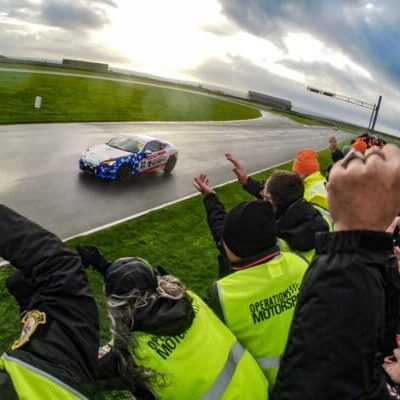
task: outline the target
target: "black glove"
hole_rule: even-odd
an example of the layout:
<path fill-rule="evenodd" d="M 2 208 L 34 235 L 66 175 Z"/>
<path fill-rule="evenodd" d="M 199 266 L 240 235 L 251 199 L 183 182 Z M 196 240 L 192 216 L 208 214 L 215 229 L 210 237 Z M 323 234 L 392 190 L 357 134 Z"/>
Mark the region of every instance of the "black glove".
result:
<path fill-rule="evenodd" d="M 99 272 L 104 275 L 106 270 L 112 263 L 107 260 L 100 252 L 96 246 L 90 245 L 83 245 L 85 246 L 77 245 L 76 249 L 82 260 L 84 267 L 87 268 L 91 266 Z"/>
<path fill-rule="evenodd" d="M 168 271 L 162 266 L 161 265 L 157 265 L 159 266 L 155 266 L 157 267 L 155 268 L 158 274 L 158 275 L 163 276 L 169 275 Z"/>

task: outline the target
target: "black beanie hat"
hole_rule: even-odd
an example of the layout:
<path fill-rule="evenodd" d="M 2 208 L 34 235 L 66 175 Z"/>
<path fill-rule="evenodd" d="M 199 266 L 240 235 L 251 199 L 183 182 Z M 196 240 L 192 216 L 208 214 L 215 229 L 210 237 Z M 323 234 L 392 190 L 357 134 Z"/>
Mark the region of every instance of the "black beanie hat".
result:
<path fill-rule="evenodd" d="M 158 284 L 157 275 L 151 266 L 144 260 L 140 258 L 130 257 L 118 259 L 107 268 L 104 276 L 106 296 L 117 295 L 124 295 L 135 289 L 137 289 L 143 292 L 148 291 L 154 292 L 157 288 Z"/>
<path fill-rule="evenodd" d="M 223 230 L 223 239 L 228 248 L 237 256 L 243 258 L 252 257 L 277 244 L 277 236 L 275 220 L 271 206 L 268 202 L 259 200 L 257 201 L 247 201 L 240 203 L 231 209 L 226 218 Z"/>
<path fill-rule="evenodd" d="M 177 300 L 166 298 L 158 298 L 157 300 L 137 309 L 134 318 L 133 330 L 156 335 L 179 335 L 185 332 L 191 325 L 195 316 L 190 298 L 186 296 Z M 157 276 L 162 275 L 158 267 L 155 271 L 145 260 L 139 258 L 130 257 L 119 259 L 109 266 L 106 270 L 104 278 L 105 282 L 105 291 L 107 297 L 114 295 L 124 296 L 134 289 L 144 292 L 155 292 L 158 286 L 158 281 Z"/>

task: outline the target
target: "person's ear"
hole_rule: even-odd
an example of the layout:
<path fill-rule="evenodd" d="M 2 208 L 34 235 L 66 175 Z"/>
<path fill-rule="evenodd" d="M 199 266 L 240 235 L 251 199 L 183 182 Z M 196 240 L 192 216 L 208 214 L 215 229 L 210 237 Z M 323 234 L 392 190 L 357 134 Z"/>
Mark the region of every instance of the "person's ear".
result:
<path fill-rule="evenodd" d="M 233 253 L 229 248 L 223 240 L 223 246 L 227 257 L 230 262 L 239 262 L 243 259 Z"/>

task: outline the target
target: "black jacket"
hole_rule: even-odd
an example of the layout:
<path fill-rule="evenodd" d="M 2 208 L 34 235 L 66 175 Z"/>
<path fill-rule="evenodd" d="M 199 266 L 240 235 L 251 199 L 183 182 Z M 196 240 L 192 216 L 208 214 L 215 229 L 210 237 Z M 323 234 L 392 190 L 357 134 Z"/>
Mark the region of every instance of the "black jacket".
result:
<path fill-rule="evenodd" d="M 246 184 L 242 186 L 244 190 L 258 199 L 262 199 L 261 193 L 264 187 L 265 183 L 264 181 L 261 182 L 249 177 Z"/>
<path fill-rule="evenodd" d="M 315 248 L 315 237 L 318 232 L 328 232 L 329 228 L 328 224 L 323 218 L 320 212 L 314 208 L 312 204 L 303 198 L 302 198 L 294 202 L 282 215 L 277 214 L 276 218 L 278 237 L 285 240 L 293 251 L 308 251 Z"/>
<path fill-rule="evenodd" d="M 222 241 L 223 230 L 225 219 L 227 214 L 225 208 L 223 204 L 219 199 L 216 194 L 210 194 L 205 196 L 203 201 L 206 210 L 207 220 L 209 227 L 210 231 L 212 235 L 217 248 L 219 250 L 218 261 L 219 268 L 218 273 L 218 277 L 221 278 L 233 272 L 230 269 L 231 265 L 230 262 L 226 256 Z"/>
<path fill-rule="evenodd" d="M 318 232 L 328 232 L 329 228 L 328 224 L 324 219 L 321 213 L 309 202 L 302 198 L 295 202 L 283 213 L 276 213 L 278 237 L 284 239 L 293 251 L 309 251 L 315 247 L 315 234 Z M 264 183 L 255 180 L 249 177 L 246 185 L 243 185 L 243 189 L 258 199 L 262 198 L 260 194 L 264 187 Z"/>
<path fill-rule="evenodd" d="M 90 290 L 80 257 L 69 249 L 54 235 L 3 205 L 0 205 L 0 256 L 11 262 L 11 264 L 22 272 L 27 286 L 30 285 L 29 298 L 17 299 L 21 305 L 30 310 L 34 309 L 47 313 L 47 324 L 40 325 L 28 343 L 18 349 L 5 351 L 8 355 L 25 362 L 57 378 L 89 398 L 97 398 L 96 373 L 97 369 L 98 337 L 99 324 L 96 304 Z M 10 378 L 5 372 L 0 370 L 0 388 L 1 398 L 7 398 L 7 393 L 11 393 Z M 22 294 L 17 290 L 12 293 L 18 297 Z"/>
<path fill-rule="evenodd" d="M 385 281 L 393 253 L 391 235 L 378 232 L 351 231 L 317 235 L 317 254 L 305 275 L 299 296 L 286 349 L 281 364 L 271 400 L 380 400 L 388 398 L 381 361 L 381 351 L 385 328 Z"/>
<path fill-rule="evenodd" d="M 334 163 L 335 163 L 340 160 L 344 158 L 343 153 L 338 147 L 334 152 L 331 152 L 331 156 Z"/>
<path fill-rule="evenodd" d="M 400 278 L 398 270 L 396 257 L 393 255 L 387 271 L 385 282 L 385 329 L 384 340 L 382 346 L 382 358 L 393 354 L 393 349 L 397 347 L 396 336 L 400 334 Z"/>

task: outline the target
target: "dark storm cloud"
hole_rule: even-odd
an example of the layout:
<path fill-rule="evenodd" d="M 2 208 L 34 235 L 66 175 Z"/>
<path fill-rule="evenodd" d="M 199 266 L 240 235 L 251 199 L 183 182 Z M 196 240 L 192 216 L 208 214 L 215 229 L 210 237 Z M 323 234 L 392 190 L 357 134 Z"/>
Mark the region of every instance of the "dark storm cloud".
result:
<path fill-rule="evenodd" d="M 79 2 L 63 1 L 55 0 L 57 1 L 47 2 L 46 3 L 42 10 L 42 17 L 45 23 L 49 25 L 73 30 L 90 29 L 100 29 L 109 22 L 105 11 L 97 7 L 94 7 L 87 3 Z"/>
<path fill-rule="evenodd" d="M 371 70 L 383 71 L 387 78 L 400 84 L 400 9 L 398 0 L 384 0 L 380 1 L 372 0 L 321 0 L 317 1 L 307 0 L 287 0 L 283 1 L 249 0 L 244 3 L 242 0 L 220 0 L 225 15 L 244 30 L 272 41 L 280 47 L 285 47 L 281 39 L 289 32 L 307 32 L 321 40 L 330 48 L 341 51 L 354 61 Z M 366 7 L 370 3 L 376 5 Z"/>
<path fill-rule="evenodd" d="M 11 18 L 27 22 L 51 26 L 69 30 L 74 30 L 83 31 L 100 29 L 109 23 L 109 20 L 106 12 L 101 6 L 117 7 L 117 3 L 112 0 L 77 0 L 73 1 L 61 0 L 46 0 L 41 3 L 37 3 L 26 0 L 5 0 L 0 3 L 0 12 Z"/>

